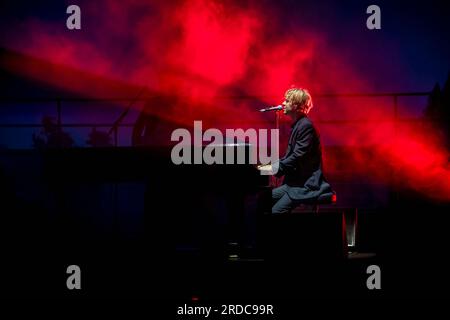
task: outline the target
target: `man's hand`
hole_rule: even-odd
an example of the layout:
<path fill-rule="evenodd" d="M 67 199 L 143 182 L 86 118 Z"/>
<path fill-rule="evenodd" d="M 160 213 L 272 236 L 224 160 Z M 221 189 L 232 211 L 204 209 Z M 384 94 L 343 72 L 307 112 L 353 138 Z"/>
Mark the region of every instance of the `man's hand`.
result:
<path fill-rule="evenodd" d="M 258 170 L 263 171 L 266 175 L 270 175 L 274 173 L 273 172 L 272 164 L 268 164 L 266 165 L 260 165 L 256 168 L 258 168 Z"/>

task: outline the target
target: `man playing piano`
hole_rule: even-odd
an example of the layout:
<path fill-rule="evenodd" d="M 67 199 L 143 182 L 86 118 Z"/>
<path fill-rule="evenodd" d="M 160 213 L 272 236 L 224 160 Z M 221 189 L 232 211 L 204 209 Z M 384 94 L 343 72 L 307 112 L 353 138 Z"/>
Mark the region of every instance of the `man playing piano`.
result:
<path fill-rule="evenodd" d="M 292 119 L 291 132 L 285 156 L 276 163 L 259 167 L 260 170 L 274 171 L 272 167 L 278 166 L 275 176 L 278 177 L 284 176 L 284 180 L 282 185 L 272 190 L 272 213 L 277 214 L 290 212 L 294 208 L 303 203 L 307 203 L 313 201 L 322 194 L 332 192 L 331 188 L 324 176 L 322 170 L 322 156 L 320 138 L 318 133 L 310 119 L 307 116 L 313 106 L 312 100 L 311 96 L 307 90 L 300 88 L 291 88 L 285 92 L 285 100 L 282 104 L 284 114 L 288 116 Z"/>

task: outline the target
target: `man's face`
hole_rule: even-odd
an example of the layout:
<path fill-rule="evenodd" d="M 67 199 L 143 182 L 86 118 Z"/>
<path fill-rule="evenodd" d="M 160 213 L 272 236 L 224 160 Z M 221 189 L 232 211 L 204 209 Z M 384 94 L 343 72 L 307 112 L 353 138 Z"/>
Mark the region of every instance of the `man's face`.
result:
<path fill-rule="evenodd" d="M 296 109 L 294 105 L 290 99 L 286 97 L 283 103 L 281 104 L 284 106 L 283 113 L 286 115 L 293 115 L 295 113 Z"/>

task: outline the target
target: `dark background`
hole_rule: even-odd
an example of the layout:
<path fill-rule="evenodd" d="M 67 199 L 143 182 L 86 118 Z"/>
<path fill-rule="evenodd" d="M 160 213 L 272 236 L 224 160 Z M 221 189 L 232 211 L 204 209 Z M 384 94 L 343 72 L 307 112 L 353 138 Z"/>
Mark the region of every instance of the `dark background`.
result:
<path fill-rule="evenodd" d="M 82 12 L 82 30 L 69 31 L 65 26 L 69 1 L 3 1 L 0 7 L 0 152 L 1 234 L 4 253 L 2 272 L 6 280 L 1 293 L 8 297 L 93 298 L 137 297 L 168 301 L 216 300 L 271 301 L 305 298 L 410 298 L 447 297 L 449 173 L 448 166 L 449 59 L 448 10 L 444 1 L 415 2 L 399 1 L 320 1 L 182 1 L 78 2 Z M 318 225 L 307 217 L 275 222 L 280 229 L 268 238 L 280 240 L 277 259 L 265 259 L 260 247 L 262 230 L 273 230 L 254 199 L 267 193 L 263 180 L 249 167 L 206 168 L 174 167 L 170 161 L 169 128 L 190 127 L 193 120 L 203 120 L 205 128 L 275 128 L 275 114 L 258 114 L 257 109 L 282 102 L 284 90 L 293 84 L 310 88 L 315 104 L 311 117 L 320 130 L 324 149 L 325 174 L 339 197 L 335 206 L 323 206 L 322 211 L 338 217 L 345 212 L 358 212 L 356 258 L 342 260 L 325 254 L 338 240 L 327 228 L 339 227 L 339 219 L 325 217 Z M 83 289 L 77 293 L 66 289 L 66 267 L 71 264 L 81 265 Z M 365 285 L 367 265 L 378 264 L 382 272 L 382 291 L 368 291 Z M 144 115 L 149 115 L 150 140 L 138 147 L 133 142 L 133 132 Z M 230 243 L 238 239 L 250 247 L 250 260 L 229 261 Z M 366 29 L 366 7 L 376 3 L 381 9 L 381 30 Z M 289 133 L 288 120 L 281 118 L 282 143 Z M 239 198 L 244 193 L 247 212 L 241 212 Z M 169 102 L 155 103 L 154 97 L 162 97 Z"/>

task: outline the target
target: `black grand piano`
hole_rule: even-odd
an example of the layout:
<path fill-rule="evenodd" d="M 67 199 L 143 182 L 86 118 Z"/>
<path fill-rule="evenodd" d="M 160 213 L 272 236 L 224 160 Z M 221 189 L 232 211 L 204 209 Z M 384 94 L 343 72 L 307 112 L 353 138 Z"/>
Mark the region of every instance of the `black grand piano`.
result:
<path fill-rule="evenodd" d="M 41 172 L 41 181 L 51 209 L 51 216 L 56 218 L 54 228 L 64 231 L 62 236 L 90 241 L 111 237 L 115 239 L 132 238 L 150 242 L 156 246 L 175 246 L 182 249 L 205 247 L 212 252 L 220 252 L 228 243 L 253 242 L 254 231 L 247 232 L 245 228 L 256 229 L 252 225 L 255 215 L 269 208 L 269 176 L 261 175 L 255 164 L 212 164 L 174 164 L 171 159 L 171 147 L 136 147 L 77 148 L 17 151 L 10 156 L 22 159 L 28 156 L 39 166 L 35 169 Z M 225 154 L 233 150 L 235 157 L 239 149 L 244 150 L 248 161 L 251 147 L 247 144 L 225 144 L 220 146 Z M 64 226 L 58 225 L 64 220 Z"/>

